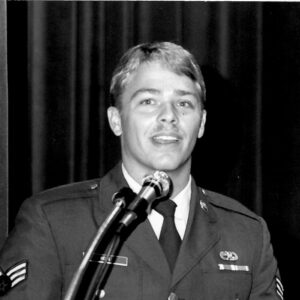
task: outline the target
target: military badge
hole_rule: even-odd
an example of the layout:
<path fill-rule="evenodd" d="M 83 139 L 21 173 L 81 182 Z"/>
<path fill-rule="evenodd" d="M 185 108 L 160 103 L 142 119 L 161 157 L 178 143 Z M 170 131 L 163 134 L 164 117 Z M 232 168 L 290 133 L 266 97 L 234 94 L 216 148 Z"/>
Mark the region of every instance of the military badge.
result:
<path fill-rule="evenodd" d="M 218 264 L 219 268 L 219 270 L 236 271 L 240 271 L 249 272 L 250 270 L 249 266 L 245 265 L 232 265 L 222 264 Z"/>
<path fill-rule="evenodd" d="M 220 253 L 220 257 L 222 260 L 229 261 L 236 261 L 238 260 L 238 256 L 235 252 L 231 251 L 221 251 Z"/>

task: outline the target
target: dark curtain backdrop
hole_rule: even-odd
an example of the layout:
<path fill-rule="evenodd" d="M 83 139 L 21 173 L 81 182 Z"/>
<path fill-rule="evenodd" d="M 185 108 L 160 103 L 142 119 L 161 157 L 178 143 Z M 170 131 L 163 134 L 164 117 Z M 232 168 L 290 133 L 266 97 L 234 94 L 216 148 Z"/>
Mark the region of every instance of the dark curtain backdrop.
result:
<path fill-rule="evenodd" d="M 7 35 L 6 14 L 7 8 L 5 2 L 0 2 L 0 248 L 4 240 L 7 235 L 8 231 L 8 163 L 8 98 L 7 75 Z"/>
<path fill-rule="evenodd" d="M 208 116 L 205 136 L 197 144 L 193 156 L 193 174 L 199 185 L 234 197 L 267 220 L 286 289 L 286 299 L 296 299 L 297 281 L 296 273 L 300 266 L 300 206 L 299 201 L 300 159 L 300 105 L 299 99 L 300 59 L 300 7 L 299 3 L 233 2 L 158 2 L 123 2 L 111 1 L 99 2 L 43 1 L 21 2 L 9 1 L 7 7 L 9 121 L 9 203 L 10 227 L 23 200 L 32 194 L 57 185 L 102 176 L 120 159 L 119 141 L 109 130 L 106 117 L 106 108 L 109 103 L 109 83 L 114 66 L 124 51 L 137 43 L 158 40 L 167 40 L 180 43 L 193 53 L 202 67 L 207 86 L 207 106 Z"/>

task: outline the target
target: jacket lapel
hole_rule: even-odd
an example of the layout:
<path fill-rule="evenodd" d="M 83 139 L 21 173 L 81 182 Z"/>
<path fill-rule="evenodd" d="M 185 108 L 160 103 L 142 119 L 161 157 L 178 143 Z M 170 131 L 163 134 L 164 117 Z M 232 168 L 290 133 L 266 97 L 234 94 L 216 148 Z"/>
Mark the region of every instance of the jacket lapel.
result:
<path fill-rule="evenodd" d="M 123 247 L 127 247 L 143 260 L 147 264 L 153 269 L 160 273 L 163 277 L 170 278 L 170 272 L 167 261 L 148 219 L 147 219 L 137 226 L 124 243 Z M 118 192 L 123 187 L 129 187 L 121 171 L 121 164 L 119 164 L 114 168 L 100 181 L 99 198 L 95 206 L 94 212 L 94 217 L 98 226 L 100 226 L 104 220 L 113 208 L 112 198 L 114 193 Z"/>
<path fill-rule="evenodd" d="M 172 287 L 179 281 L 190 271 L 192 267 L 199 263 L 199 262 L 204 256 L 217 242 L 220 239 L 216 216 L 206 199 L 206 197 L 202 191 L 198 189 L 198 188 L 193 180 L 192 187 L 192 193 L 189 217 L 185 236 L 183 240 L 174 271 L 172 282 Z"/>
<path fill-rule="evenodd" d="M 157 272 L 162 276 L 166 278 L 170 278 L 171 274 L 166 258 L 155 234 L 148 219 L 146 221 L 138 225 L 138 227 L 134 230 L 125 243 L 125 245 L 129 248 L 145 262 L 151 268 Z"/>
<path fill-rule="evenodd" d="M 121 167 L 121 163 L 119 163 L 109 172 L 100 180 L 99 192 L 98 195 L 98 200 L 95 207 L 95 218 L 98 225 L 100 225 L 104 221 L 103 214 L 107 214 L 112 210 L 113 206 L 112 199 L 114 194 L 124 187 L 129 187 L 125 179 L 122 174 Z"/>

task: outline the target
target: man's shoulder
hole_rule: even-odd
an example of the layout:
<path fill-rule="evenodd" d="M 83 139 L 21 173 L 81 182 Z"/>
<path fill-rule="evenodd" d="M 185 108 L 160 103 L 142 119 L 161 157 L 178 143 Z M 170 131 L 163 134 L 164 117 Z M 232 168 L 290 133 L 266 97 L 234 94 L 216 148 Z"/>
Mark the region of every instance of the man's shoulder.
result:
<path fill-rule="evenodd" d="M 80 199 L 84 199 L 93 197 L 97 194 L 100 182 L 100 178 L 94 179 L 77 182 L 71 183 L 50 188 L 35 194 L 28 199 L 27 198 L 27 202 L 36 203 L 43 206 L 48 204 L 64 202 L 68 200 Z"/>
<path fill-rule="evenodd" d="M 204 194 L 206 195 L 209 202 L 216 210 L 222 213 L 222 211 L 240 215 L 260 222 L 261 221 L 261 217 L 249 209 L 244 205 L 238 201 L 232 198 L 219 193 L 208 190 L 203 190 Z"/>
<path fill-rule="evenodd" d="M 39 210 L 47 207 L 47 211 L 52 210 L 59 210 L 64 208 L 69 209 L 73 207 L 79 209 L 87 206 L 88 203 L 93 204 L 97 203 L 101 195 L 102 197 L 102 203 L 107 194 L 112 195 L 117 191 L 117 187 L 115 181 L 119 179 L 121 173 L 120 163 L 103 176 L 98 178 L 64 184 L 35 193 L 23 202 L 21 211 L 41 211 Z"/>

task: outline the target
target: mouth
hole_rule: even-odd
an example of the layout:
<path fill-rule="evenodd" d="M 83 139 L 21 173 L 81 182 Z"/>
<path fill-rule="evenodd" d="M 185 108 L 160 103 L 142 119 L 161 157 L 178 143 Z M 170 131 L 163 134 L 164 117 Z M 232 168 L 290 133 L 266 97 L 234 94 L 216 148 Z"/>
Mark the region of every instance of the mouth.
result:
<path fill-rule="evenodd" d="M 168 135 L 162 134 L 160 135 L 156 135 L 152 137 L 153 141 L 158 144 L 169 144 L 178 143 L 180 141 L 180 137 L 176 135 Z"/>

